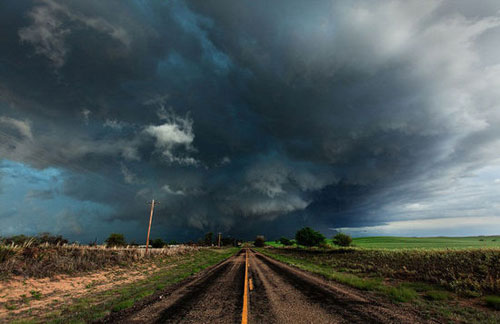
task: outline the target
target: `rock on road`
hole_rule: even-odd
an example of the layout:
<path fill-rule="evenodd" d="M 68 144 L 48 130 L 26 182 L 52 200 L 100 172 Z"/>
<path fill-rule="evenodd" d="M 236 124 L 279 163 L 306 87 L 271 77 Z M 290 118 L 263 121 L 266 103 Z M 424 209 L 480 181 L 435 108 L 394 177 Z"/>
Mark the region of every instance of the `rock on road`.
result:
<path fill-rule="evenodd" d="M 427 323 L 430 321 L 420 318 L 413 309 L 383 301 L 369 294 L 326 280 L 284 264 L 248 249 L 248 275 L 250 283 L 248 295 L 248 323 Z M 211 268 L 204 271 L 186 283 L 170 291 L 166 290 L 162 298 L 145 306 L 140 310 L 126 311 L 107 319 L 108 323 L 241 323 L 242 316 L 246 250 L 241 250 L 238 254 Z"/>

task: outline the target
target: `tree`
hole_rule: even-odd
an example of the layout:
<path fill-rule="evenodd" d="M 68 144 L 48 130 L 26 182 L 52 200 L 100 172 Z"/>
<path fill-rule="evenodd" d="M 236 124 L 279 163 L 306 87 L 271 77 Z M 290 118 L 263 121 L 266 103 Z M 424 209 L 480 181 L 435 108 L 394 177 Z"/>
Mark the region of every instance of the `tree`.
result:
<path fill-rule="evenodd" d="M 316 231 L 309 227 L 305 227 L 296 232 L 296 233 L 295 237 L 297 244 L 306 246 L 310 247 L 313 246 L 317 246 L 325 242 L 325 236 L 320 233 Z"/>
<path fill-rule="evenodd" d="M 209 232 L 205 234 L 204 243 L 204 245 L 210 246 L 212 245 L 213 237 L 213 233 L 211 232 Z"/>
<path fill-rule="evenodd" d="M 344 233 L 337 233 L 333 238 L 333 243 L 336 245 L 345 247 L 351 245 L 352 241 L 352 238 L 348 235 Z"/>
<path fill-rule="evenodd" d="M 286 246 L 290 246 L 293 245 L 293 241 L 285 237 L 281 237 L 279 240 L 280 243 Z"/>
<path fill-rule="evenodd" d="M 264 247 L 265 245 L 265 240 L 264 236 L 260 235 L 258 235 L 255 240 L 254 245 L 256 247 Z"/>
<path fill-rule="evenodd" d="M 111 247 L 116 246 L 123 246 L 126 244 L 124 235 L 119 233 L 112 233 L 105 241 L 106 244 Z"/>
<path fill-rule="evenodd" d="M 153 248 L 162 248 L 167 244 L 160 238 L 156 238 L 158 239 L 153 240 L 151 244 Z"/>

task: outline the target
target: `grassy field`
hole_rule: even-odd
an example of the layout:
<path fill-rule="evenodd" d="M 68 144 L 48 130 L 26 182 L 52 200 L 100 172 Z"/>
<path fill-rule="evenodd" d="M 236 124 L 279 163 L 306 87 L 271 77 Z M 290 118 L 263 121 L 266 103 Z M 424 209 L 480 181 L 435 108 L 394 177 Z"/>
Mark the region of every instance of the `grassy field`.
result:
<path fill-rule="evenodd" d="M 482 236 L 460 237 L 405 237 L 382 236 L 378 237 L 367 237 L 353 238 L 353 247 L 384 249 L 438 249 L 459 249 L 491 247 L 500 247 L 500 236 Z M 269 241 L 265 244 L 276 247 L 281 247 L 284 246 L 274 241 Z M 331 239 L 327 239 L 327 243 L 332 244 Z"/>
<path fill-rule="evenodd" d="M 496 311 L 500 308 L 500 249 L 465 249 L 456 250 L 414 249 L 409 250 L 395 249 L 335 249 L 331 250 L 260 248 L 259 251 L 275 259 L 350 286 L 379 294 L 396 302 L 411 302 L 430 318 L 444 318 L 445 322 L 500 323 L 500 312 Z"/>
<path fill-rule="evenodd" d="M 53 276 L 59 274 L 70 274 L 107 268 L 115 266 L 126 266 L 139 261 L 147 262 L 157 258 L 162 258 L 170 256 L 186 254 L 199 249 L 199 247 L 186 246 L 180 245 L 168 248 L 164 248 L 150 249 L 150 253 L 146 255 L 145 250 L 134 247 L 118 247 L 108 248 L 105 246 L 92 246 L 94 247 L 75 245 L 50 245 L 46 244 L 30 246 L 30 245 L 0 245 L 0 280 L 8 278 L 15 275 L 19 276 L 40 278 Z"/>
<path fill-rule="evenodd" d="M 0 312 L 0 322 L 19 323 L 86 323 L 95 321 L 109 314 L 132 306 L 136 303 L 162 290 L 166 287 L 181 281 L 194 274 L 227 258 L 237 252 L 240 248 L 209 249 L 204 247 L 203 249 L 193 249 L 184 254 L 166 255 L 150 260 L 154 265 L 143 279 L 137 280 L 125 280 L 125 284 L 117 283 L 104 279 L 102 283 L 92 283 L 85 287 L 86 291 L 77 295 L 65 295 L 63 291 L 61 296 L 44 295 L 37 292 L 22 296 L 15 300 L 9 300 L 4 305 L 4 312 Z M 119 272 L 126 277 L 136 267 L 130 264 Z M 140 268 L 147 259 L 134 263 Z M 99 285 L 105 285 L 107 289 L 99 289 Z M 37 308 L 35 304 L 43 306 Z M 41 280 L 34 278 L 30 280 Z"/>

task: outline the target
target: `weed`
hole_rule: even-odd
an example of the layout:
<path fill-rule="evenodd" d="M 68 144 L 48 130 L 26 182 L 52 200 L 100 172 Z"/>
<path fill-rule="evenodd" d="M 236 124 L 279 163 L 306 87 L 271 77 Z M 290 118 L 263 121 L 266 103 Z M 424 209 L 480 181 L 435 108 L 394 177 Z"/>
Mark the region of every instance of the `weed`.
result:
<path fill-rule="evenodd" d="M 392 300 L 400 302 L 408 302 L 413 300 L 417 298 L 418 296 L 417 292 L 415 290 L 400 285 L 400 286 L 395 287 L 389 286 L 384 286 L 382 289 Z"/>
<path fill-rule="evenodd" d="M 37 300 L 41 299 L 42 294 L 41 293 L 41 292 L 35 290 L 31 290 L 30 293 L 33 299 Z"/>

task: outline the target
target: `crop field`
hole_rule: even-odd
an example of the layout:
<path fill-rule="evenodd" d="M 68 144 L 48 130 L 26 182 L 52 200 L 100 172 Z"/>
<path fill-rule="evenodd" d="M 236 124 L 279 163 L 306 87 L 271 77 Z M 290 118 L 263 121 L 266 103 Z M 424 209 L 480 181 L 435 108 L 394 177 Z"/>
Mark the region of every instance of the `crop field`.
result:
<path fill-rule="evenodd" d="M 481 236 L 459 237 L 405 237 L 381 236 L 379 237 L 365 237 L 353 238 L 352 246 L 363 248 L 390 249 L 459 249 L 496 247 L 500 248 L 500 236 Z M 282 247 L 283 245 L 274 241 L 269 241 L 265 244 L 276 247 Z M 332 239 L 327 239 L 327 244 L 332 244 Z"/>

